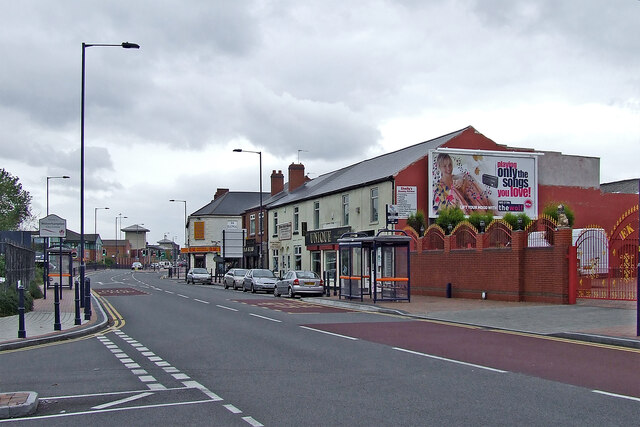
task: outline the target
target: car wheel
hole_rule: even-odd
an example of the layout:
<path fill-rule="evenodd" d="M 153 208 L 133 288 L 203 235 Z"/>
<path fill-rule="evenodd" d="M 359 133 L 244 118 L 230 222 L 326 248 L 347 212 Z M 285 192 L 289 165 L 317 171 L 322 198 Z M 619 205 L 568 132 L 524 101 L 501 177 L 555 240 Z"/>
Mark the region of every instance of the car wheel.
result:
<path fill-rule="evenodd" d="M 288 294 L 289 298 L 293 298 L 295 297 L 295 293 L 293 291 L 292 287 L 289 287 L 288 290 Z"/>
<path fill-rule="evenodd" d="M 276 298 L 280 296 L 279 295 L 277 287 L 275 287 L 273 291 L 274 298 L 275 296 Z"/>
<path fill-rule="evenodd" d="M 251 293 L 254 293 L 255 295 L 256 291 L 253 284 L 251 286 Z"/>
<path fill-rule="evenodd" d="M 225 290 L 228 289 L 229 286 L 228 286 L 227 282 L 224 282 L 224 288 Z"/>

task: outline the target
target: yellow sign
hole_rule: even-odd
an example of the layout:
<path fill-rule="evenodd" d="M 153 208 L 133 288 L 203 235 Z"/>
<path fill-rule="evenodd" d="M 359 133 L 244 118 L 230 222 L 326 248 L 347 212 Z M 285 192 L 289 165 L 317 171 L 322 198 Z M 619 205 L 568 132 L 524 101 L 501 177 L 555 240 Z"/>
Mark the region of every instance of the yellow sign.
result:
<path fill-rule="evenodd" d="M 220 247 L 218 246 L 204 246 L 200 247 L 195 247 L 181 248 L 180 252 L 183 253 L 191 253 L 216 252 L 220 252 Z"/>

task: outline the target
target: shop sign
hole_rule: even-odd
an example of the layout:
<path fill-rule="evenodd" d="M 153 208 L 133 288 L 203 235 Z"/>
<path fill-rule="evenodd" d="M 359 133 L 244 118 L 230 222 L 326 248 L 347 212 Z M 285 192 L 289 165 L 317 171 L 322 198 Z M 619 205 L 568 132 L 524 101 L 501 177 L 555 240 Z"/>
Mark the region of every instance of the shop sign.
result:
<path fill-rule="evenodd" d="M 338 228 L 315 230 L 307 231 L 305 238 L 305 246 L 314 245 L 337 244 L 338 239 L 344 234 L 351 231 L 351 227 L 347 226 Z"/>
<path fill-rule="evenodd" d="M 531 218 L 536 218 L 538 210 L 538 157 L 541 153 L 531 153 L 443 149 L 429 151 L 430 172 L 429 181 L 429 217 L 436 218 L 440 209 L 455 206 L 460 207 L 466 215 L 476 212 L 487 212 L 500 217 L 508 213 L 524 213 Z"/>
<path fill-rule="evenodd" d="M 280 240 L 290 240 L 292 237 L 292 225 L 290 221 L 289 223 L 279 224 L 278 227 L 278 236 Z"/>
<path fill-rule="evenodd" d="M 407 219 L 409 216 L 417 211 L 417 186 L 405 186 L 399 185 L 396 189 L 396 197 L 397 217 L 400 219 Z"/>

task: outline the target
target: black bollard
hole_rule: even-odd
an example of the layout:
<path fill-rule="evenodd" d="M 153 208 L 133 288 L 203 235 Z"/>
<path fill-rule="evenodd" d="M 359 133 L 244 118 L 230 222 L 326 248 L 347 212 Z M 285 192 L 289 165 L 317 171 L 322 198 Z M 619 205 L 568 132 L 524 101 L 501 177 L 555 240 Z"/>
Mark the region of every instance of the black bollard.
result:
<path fill-rule="evenodd" d="M 80 304 L 80 290 L 79 281 L 75 280 L 75 319 L 74 324 L 77 325 L 81 325 Z"/>
<path fill-rule="evenodd" d="M 18 305 L 19 319 L 18 338 L 26 338 L 25 321 L 24 314 L 25 310 L 24 305 L 24 287 L 19 279 L 18 282 L 18 298 L 19 296 Z"/>
<path fill-rule="evenodd" d="M 447 283 L 446 290 L 446 298 L 452 298 L 452 285 L 451 283 Z"/>
<path fill-rule="evenodd" d="M 90 320 L 91 318 L 91 302 L 90 298 L 91 294 L 90 289 L 90 279 L 89 277 L 85 277 L 85 306 L 84 308 L 85 320 Z"/>
<path fill-rule="evenodd" d="M 80 302 L 80 307 L 82 307 L 83 308 L 85 304 L 85 297 L 84 284 L 78 281 L 76 281 L 76 287 L 79 288 Z"/>
<path fill-rule="evenodd" d="M 60 286 L 57 281 L 54 284 L 54 330 L 57 331 L 61 330 L 60 309 Z"/>

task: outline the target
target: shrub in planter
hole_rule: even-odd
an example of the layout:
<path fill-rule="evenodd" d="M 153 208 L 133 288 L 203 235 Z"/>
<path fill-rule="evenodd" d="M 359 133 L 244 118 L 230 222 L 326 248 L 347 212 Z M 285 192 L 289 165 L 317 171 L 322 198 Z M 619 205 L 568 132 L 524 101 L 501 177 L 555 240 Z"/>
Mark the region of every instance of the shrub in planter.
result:
<path fill-rule="evenodd" d="M 436 224 L 440 226 L 448 235 L 449 233 L 448 226 L 451 225 L 452 229 L 456 227 L 457 224 L 465 220 L 465 216 L 463 211 L 459 207 L 455 207 L 447 208 L 441 208 L 438 212 L 439 216 L 436 220 Z"/>
<path fill-rule="evenodd" d="M 513 230 L 524 230 L 531 222 L 531 220 L 526 214 L 522 213 L 518 214 L 508 213 L 503 216 L 503 220 L 509 224 Z M 521 226 L 518 225 L 518 220 L 521 219 Z"/>

